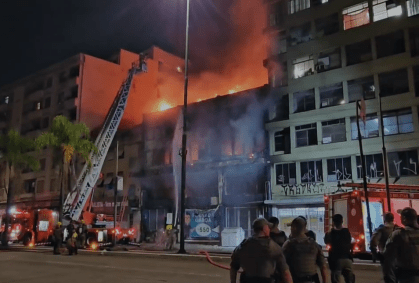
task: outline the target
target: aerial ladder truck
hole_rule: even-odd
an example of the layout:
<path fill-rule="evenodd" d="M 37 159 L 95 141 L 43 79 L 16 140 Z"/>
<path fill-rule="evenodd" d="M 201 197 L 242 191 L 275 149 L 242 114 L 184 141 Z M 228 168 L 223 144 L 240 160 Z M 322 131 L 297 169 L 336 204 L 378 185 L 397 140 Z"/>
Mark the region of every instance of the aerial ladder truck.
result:
<path fill-rule="evenodd" d="M 86 211 L 87 203 L 92 196 L 94 187 L 101 174 L 102 167 L 105 159 L 123 116 L 127 103 L 134 76 L 139 73 L 143 73 L 147 72 L 147 67 L 144 56 L 140 53 L 140 60 L 132 64 L 132 68 L 129 70 L 127 78 L 122 84 L 114 101 L 108 113 L 103 126 L 95 141 L 95 145 L 98 149 L 97 153 L 93 152 L 90 153 L 91 167 L 86 162 L 79 176 L 76 184 L 68 194 L 63 205 L 63 223 L 72 220 L 77 222 L 89 212 Z M 118 230 L 114 226 L 114 230 L 94 228 L 89 229 L 87 243 L 91 248 L 95 248 L 99 245 L 104 245 L 110 242 L 109 234 L 113 234 L 115 238 Z M 131 230 L 129 232 L 133 234 Z"/>

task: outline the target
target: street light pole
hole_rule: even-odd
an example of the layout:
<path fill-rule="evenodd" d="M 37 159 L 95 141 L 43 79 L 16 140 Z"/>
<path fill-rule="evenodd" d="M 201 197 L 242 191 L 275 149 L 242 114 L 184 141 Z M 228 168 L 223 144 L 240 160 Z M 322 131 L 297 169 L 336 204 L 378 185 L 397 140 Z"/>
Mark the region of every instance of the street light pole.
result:
<path fill-rule="evenodd" d="M 391 212 L 391 203 L 389 185 L 389 177 L 387 159 L 387 155 L 384 138 L 384 132 L 383 115 L 382 110 L 381 95 L 381 91 L 379 94 L 380 123 L 381 129 L 382 135 L 381 133 L 382 139 L 382 147 L 383 163 L 384 171 L 385 183 L 387 202 L 388 208 L 388 212 Z"/>
<path fill-rule="evenodd" d="M 187 0 L 186 22 L 185 57 L 185 69 L 184 92 L 183 122 L 182 146 L 181 153 L 182 160 L 181 167 L 181 200 L 180 207 L 181 211 L 180 216 L 180 248 L 178 252 L 182 254 L 186 253 L 185 246 L 185 235 L 184 231 L 185 219 L 185 199 L 186 177 L 186 158 L 187 152 L 186 148 L 187 138 L 186 131 L 187 133 L 187 103 L 188 81 L 188 70 L 189 36 L 189 20 L 190 0 Z"/>

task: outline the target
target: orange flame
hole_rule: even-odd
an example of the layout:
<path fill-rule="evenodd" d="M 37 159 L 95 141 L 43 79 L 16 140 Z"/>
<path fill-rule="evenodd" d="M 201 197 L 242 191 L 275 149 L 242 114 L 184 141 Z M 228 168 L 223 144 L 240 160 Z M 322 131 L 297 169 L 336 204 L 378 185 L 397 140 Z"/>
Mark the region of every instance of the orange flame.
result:
<path fill-rule="evenodd" d="M 172 108 L 172 106 L 166 102 L 165 101 L 161 101 L 163 102 L 160 102 L 158 109 L 159 107 L 159 111 L 162 111 L 167 110 L 171 108 Z"/>

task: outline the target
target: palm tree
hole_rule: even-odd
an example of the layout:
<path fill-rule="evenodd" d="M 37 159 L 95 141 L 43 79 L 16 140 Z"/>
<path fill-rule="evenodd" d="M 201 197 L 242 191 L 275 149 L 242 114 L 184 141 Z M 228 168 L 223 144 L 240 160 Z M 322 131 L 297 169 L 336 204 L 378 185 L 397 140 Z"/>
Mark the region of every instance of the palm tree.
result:
<path fill-rule="evenodd" d="M 15 182 L 19 170 L 23 168 L 28 167 L 33 170 L 39 170 L 40 164 L 37 158 L 28 154 L 28 152 L 34 150 L 36 147 L 35 141 L 21 136 L 17 131 L 12 129 L 5 135 L 0 136 L 0 162 L 5 164 L 7 184 L 8 184 L 5 227 L 2 237 L 2 242 L 3 246 L 8 246 L 8 238 L 10 219 L 10 213 Z"/>
<path fill-rule="evenodd" d="M 90 129 L 83 123 L 73 123 L 64 116 L 56 116 L 54 119 L 51 127 L 48 132 L 41 134 L 36 141 L 38 147 L 50 146 L 59 151 L 61 156 L 60 181 L 60 201 L 59 199 L 60 207 L 59 218 L 62 222 L 64 187 L 69 191 L 70 189 L 70 166 L 73 165 L 73 174 L 74 172 L 74 165 L 73 158 L 75 154 L 80 155 L 91 166 L 90 154 L 92 151 L 96 153 L 97 149 L 93 142 L 90 141 L 89 136 Z"/>

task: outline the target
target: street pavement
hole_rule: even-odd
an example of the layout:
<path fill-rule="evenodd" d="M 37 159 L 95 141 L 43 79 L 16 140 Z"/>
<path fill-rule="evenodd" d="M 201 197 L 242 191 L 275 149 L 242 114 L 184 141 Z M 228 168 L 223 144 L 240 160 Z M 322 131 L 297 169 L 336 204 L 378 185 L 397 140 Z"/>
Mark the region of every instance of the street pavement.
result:
<path fill-rule="evenodd" d="M 76 256 L 60 255 L 54 255 L 48 250 L 39 252 L 9 251 L 0 251 L 0 283 L 11 283 L 27 282 L 36 283 L 70 283 L 121 282 L 126 283 L 135 282 L 139 283 L 146 282 L 202 283 L 217 282 L 229 282 L 229 271 L 214 266 L 204 261 L 192 260 L 187 257 L 174 257 L 170 258 L 152 257 L 134 257 L 93 255 L 81 254 Z M 355 265 L 356 283 L 370 283 L 381 282 L 379 269 L 375 266 Z"/>

